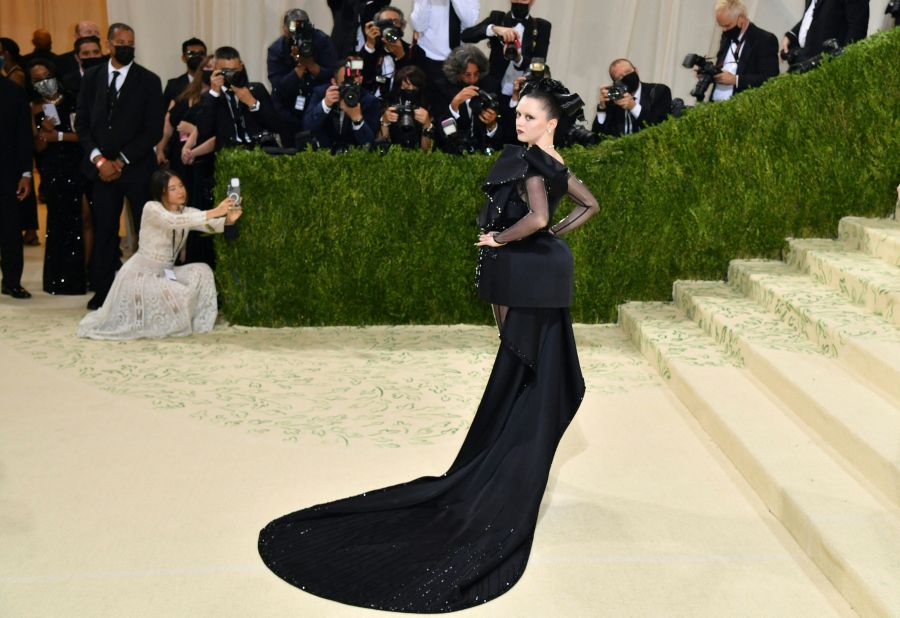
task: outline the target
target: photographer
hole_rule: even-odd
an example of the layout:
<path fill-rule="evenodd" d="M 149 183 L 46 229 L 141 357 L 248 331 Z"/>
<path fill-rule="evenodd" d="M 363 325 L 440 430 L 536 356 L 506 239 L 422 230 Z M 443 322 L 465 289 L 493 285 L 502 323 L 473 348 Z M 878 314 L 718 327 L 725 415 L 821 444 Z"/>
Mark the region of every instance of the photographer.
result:
<path fill-rule="evenodd" d="M 622 58 L 612 62 L 609 68 L 609 74 L 614 83 L 601 89 L 598 97 L 597 112 L 592 129 L 594 133 L 600 133 L 610 136 L 620 136 L 635 133 L 645 128 L 659 123 L 666 119 L 671 110 L 672 102 L 671 89 L 664 84 L 642 83 L 634 66 L 629 60 Z"/>
<path fill-rule="evenodd" d="M 203 107 L 201 113 L 214 123 L 216 151 L 229 146 L 249 146 L 259 143 L 282 129 L 282 123 L 274 107 L 271 97 L 263 84 L 256 82 L 250 82 L 244 65 L 237 50 L 232 47 L 224 46 L 215 50 L 213 72 L 210 78 L 210 89 L 202 98 Z"/>
<path fill-rule="evenodd" d="M 304 129 L 312 133 L 319 146 L 331 149 L 334 153 L 344 151 L 353 146 L 372 145 L 379 126 L 380 105 L 377 99 L 362 87 L 362 69 L 363 61 L 357 56 L 348 56 L 344 64 L 335 73 L 330 85 L 316 87 L 310 98 L 310 106 L 304 120 Z"/>
<path fill-rule="evenodd" d="M 442 129 L 437 134 L 440 147 L 447 152 L 455 153 L 485 151 L 498 148 L 502 143 L 499 133 L 498 119 L 499 115 L 499 98 L 497 94 L 499 84 L 487 74 L 488 60 L 482 51 L 474 44 L 463 44 L 451 52 L 443 67 L 444 76 L 435 89 L 440 94 L 434 108 Z"/>
<path fill-rule="evenodd" d="M 515 106 L 511 101 L 516 79 L 524 75 L 533 58 L 547 58 L 550 40 L 551 24 L 546 20 L 532 17 L 529 12 L 535 0 L 511 0 L 510 12 L 492 11 L 484 21 L 463 31 L 461 37 L 462 41 L 468 43 L 476 43 L 489 38 L 490 51 L 489 62 L 489 75 L 500 84 L 500 109 L 506 112 L 501 115 L 501 136 L 505 143 L 518 144 L 515 128 Z"/>
<path fill-rule="evenodd" d="M 866 37 L 869 17 L 869 0 L 806 0 L 806 9 L 802 18 L 783 38 L 781 44 L 782 58 L 787 59 L 793 64 L 812 58 L 823 51 L 823 44 L 830 39 L 836 39 L 840 48 Z"/>
<path fill-rule="evenodd" d="M 427 152 L 432 149 L 434 140 L 434 128 L 431 114 L 427 108 L 427 103 L 424 99 L 426 76 L 420 68 L 415 66 L 407 66 L 397 72 L 394 87 L 388 98 L 391 104 L 382 115 L 382 125 L 380 139 L 407 149 L 420 149 Z"/>
<path fill-rule="evenodd" d="M 718 0 L 715 9 L 715 19 L 722 31 L 721 43 L 717 56 L 717 66 L 723 70 L 714 77 L 715 85 L 711 101 L 723 101 L 744 90 L 762 85 L 766 80 L 779 74 L 777 36 L 758 27 L 749 20 L 746 7 L 742 0 Z"/>
<path fill-rule="evenodd" d="M 328 35 L 313 26 L 306 11 L 292 8 L 285 13 L 282 26 L 282 36 L 268 48 L 267 59 L 268 78 L 272 87 L 272 97 L 278 114 L 282 117 L 285 129 L 282 138 L 285 146 L 293 146 L 295 134 L 302 129 L 304 116 L 309 107 L 312 90 L 318 86 L 327 85 L 338 63 L 338 57 Z"/>
<path fill-rule="evenodd" d="M 414 63 L 412 59 L 412 47 L 402 38 L 406 24 L 403 12 L 394 7 L 386 7 L 375 15 L 372 21 L 366 23 L 364 29 L 366 41 L 361 53 L 364 62 L 363 77 L 363 85 L 375 96 L 384 99 L 395 87 L 395 76 L 399 69 Z"/>

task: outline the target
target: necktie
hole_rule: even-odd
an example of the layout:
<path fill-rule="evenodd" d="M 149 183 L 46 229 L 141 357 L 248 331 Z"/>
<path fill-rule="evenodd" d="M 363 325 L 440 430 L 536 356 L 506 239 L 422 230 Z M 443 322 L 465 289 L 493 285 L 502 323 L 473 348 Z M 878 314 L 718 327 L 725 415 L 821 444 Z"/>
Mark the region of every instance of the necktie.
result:
<path fill-rule="evenodd" d="M 226 95 L 235 126 L 235 135 L 238 142 L 244 142 L 247 136 L 244 123 L 244 119 L 235 95 L 231 90 L 226 91 Z"/>
<path fill-rule="evenodd" d="M 117 103 L 118 91 L 117 82 L 120 72 L 118 71 L 113 71 L 113 76 L 108 88 L 108 108 L 110 115 L 114 110 Z"/>

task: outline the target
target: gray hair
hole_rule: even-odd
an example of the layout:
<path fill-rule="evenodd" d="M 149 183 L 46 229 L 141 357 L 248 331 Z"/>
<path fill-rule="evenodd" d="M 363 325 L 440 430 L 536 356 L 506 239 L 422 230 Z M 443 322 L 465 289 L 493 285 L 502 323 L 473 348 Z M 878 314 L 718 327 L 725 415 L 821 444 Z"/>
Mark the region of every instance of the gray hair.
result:
<path fill-rule="evenodd" d="M 464 73 L 470 63 L 476 65 L 481 76 L 487 75 L 488 69 L 488 59 L 482 51 L 474 44 L 463 44 L 451 51 L 443 66 L 443 71 L 446 78 L 452 83 L 458 83 L 460 74 Z"/>
<path fill-rule="evenodd" d="M 383 19 L 382 14 L 385 12 L 390 11 L 394 12 L 398 14 L 403 28 L 405 28 L 407 23 L 404 14 L 402 10 L 393 6 L 387 6 L 382 9 L 375 14 L 372 20 L 376 22 Z"/>
<path fill-rule="evenodd" d="M 307 11 L 297 8 L 287 10 L 284 16 L 283 21 L 284 26 L 287 27 L 292 23 L 298 21 L 310 21 Z"/>
<path fill-rule="evenodd" d="M 747 9 L 742 0 L 717 0 L 715 7 L 715 12 L 725 11 L 734 19 L 739 17 L 748 15 Z"/>

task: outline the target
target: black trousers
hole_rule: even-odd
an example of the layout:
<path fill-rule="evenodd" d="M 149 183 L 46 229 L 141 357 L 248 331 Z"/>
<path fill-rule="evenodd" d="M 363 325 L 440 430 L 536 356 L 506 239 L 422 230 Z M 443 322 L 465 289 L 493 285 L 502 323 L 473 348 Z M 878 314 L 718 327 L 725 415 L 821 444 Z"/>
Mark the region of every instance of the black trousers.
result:
<path fill-rule="evenodd" d="M 7 287 L 16 287 L 20 285 L 24 262 L 21 228 L 21 217 L 22 207 L 21 203 L 16 197 L 17 182 L 11 183 L 4 182 L 4 186 L 0 187 L 0 271 L 2 271 L 2 286 Z"/>
<path fill-rule="evenodd" d="M 103 297 L 109 291 L 119 265 L 119 225 L 124 198 L 128 199 L 136 232 L 139 236 L 141 218 L 144 205 L 148 199 L 149 178 L 153 169 L 145 173 L 134 172 L 127 177 L 112 182 L 94 181 L 91 208 L 94 233 L 94 244 L 91 261 L 91 288 Z"/>

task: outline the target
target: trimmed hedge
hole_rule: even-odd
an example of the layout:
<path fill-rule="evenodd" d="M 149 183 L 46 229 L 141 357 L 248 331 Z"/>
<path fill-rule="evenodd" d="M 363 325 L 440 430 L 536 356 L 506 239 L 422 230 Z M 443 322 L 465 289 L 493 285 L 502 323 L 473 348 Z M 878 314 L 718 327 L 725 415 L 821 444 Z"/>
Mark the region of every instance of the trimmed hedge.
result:
<path fill-rule="evenodd" d="M 674 279 L 722 279 L 732 258 L 778 258 L 786 237 L 834 237 L 841 216 L 882 216 L 893 210 L 900 160 L 900 27 L 850 46 L 843 55 L 804 75 L 783 75 L 726 103 L 701 105 L 684 116 L 627 138 L 610 140 L 591 148 L 572 147 L 562 153 L 571 169 L 592 189 L 601 205 L 601 213 L 567 238 L 575 255 L 576 295 L 573 318 L 581 322 L 615 321 L 617 305 L 628 300 L 668 300 Z M 479 188 L 493 159 L 479 156 L 459 157 L 392 150 L 383 156 L 361 151 L 335 156 L 322 152 L 306 152 L 290 157 L 271 157 L 260 152 L 233 150 L 219 154 L 217 186 L 224 187 L 231 176 L 240 176 L 246 204 L 239 241 L 219 242 L 217 280 L 226 317 L 235 324 L 266 326 L 489 323 L 490 311 L 478 300 L 474 286 L 476 217 L 484 197 Z M 559 217 L 570 207 L 564 200 Z"/>

